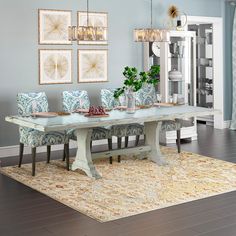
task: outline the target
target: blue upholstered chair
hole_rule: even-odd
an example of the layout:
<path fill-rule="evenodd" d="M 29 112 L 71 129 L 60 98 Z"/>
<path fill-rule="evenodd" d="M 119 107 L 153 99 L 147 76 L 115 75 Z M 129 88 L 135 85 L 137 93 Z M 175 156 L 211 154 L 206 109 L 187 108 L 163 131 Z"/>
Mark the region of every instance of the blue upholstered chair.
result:
<path fill-rule="evenodd" d="M 66 155 L 67 163 L 67 170 L 69 170 L 69 164 L 68 147 L 69 139 L 67 136 L 66 132 L 49 132 L 45 133 L 34 129 L 23 127 L 19 127 L 20 141 L 20 154 L 19 167 L 21 167 L 23 157 L 24 147 L 26 145 L 31 147 L 32 151 L 32 175 L 35 176 L 36 151 L 36 148 L 40 146 L 47 146 L 47 163 L 51 162 L 50 161 L 51 145 L 61 144 L 65 145 L 64 155 Z M 47 96 L 43 91 L 38 93 L 18 93 L 17 98 L 18 114 L 21 116 L 26 116 L 31 114 L 34 112 L 49 112 Z"/>
<path fill-rule="evenodd" d="M 77 90 L 73 91 L 64 91 L 62 94 L 63 106 L 63 110 L 66 112 L 72 112 L 78 109 L 89 109 L 90 105 L 90 102 L 89 97 L 87 91 Z M 102 127 L 98 127 L 93 129 L 91 140 L 93 141 L 107 139 L 108 141 L 108 147 L 110 151 L 112 148 L 112 141 L 111 130 L 108 128 Z M 72 129 L 68 131 L 69 138 L 76 141 L 77 139 L 76 135 L 75 134 L 74 129 Z M 112 165 L 112 157 L 110 157 L 110 162 Z M 92 141 L 91 143 L 91 148 L 92 146 Z"/>
<path fill-rule="evenodd" d="M 111 132 L 112 136 L 116 136 L 117 138 L 118 149 L 121 149 L 122 142 L 122 138 L 125 137 L 125 147 L 128 147 L 129 137 L 130 136 L 136 136 L 136 140 L 135 145 L 137 146 L 138 144 L 140 135 L 144 134 L 144 129 L 143 125 L 135 123 L 134 124 L 122 125 L 113 125 L 111 128 Z M 101 92 L 101 100 L 102 106 L 108 109 L 112 109 L 120 105 L 125 105 L 120 102 L 124 101 L 124 97 L 118 100 L 114 98 L 114 95 L 115 89 L 102 89 Z M 118 162 L 120 162 L 120 154 L 118 157 Z"/>
<path fill-rule="evenodd" d="M 138 91 L 137 91 L 135 95 L 136 101 L 136 106 L 145 105 L 153 105 L 156 101 L 157 103 L 156 92 L 155 87 L 151 84 L 144 84 L 142 88 Z"/>

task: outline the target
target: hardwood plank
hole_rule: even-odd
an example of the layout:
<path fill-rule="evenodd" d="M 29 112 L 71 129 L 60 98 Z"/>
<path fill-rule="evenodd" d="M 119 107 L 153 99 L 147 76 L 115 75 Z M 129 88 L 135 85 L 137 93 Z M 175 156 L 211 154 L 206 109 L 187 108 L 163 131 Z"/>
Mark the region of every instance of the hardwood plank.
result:
<path fill-rule="evenodd" d="M 191 227 L 191 230 L 201 233 L 207 232 L 213 230 L 211 229 L 217 230 L 236 224 L 236 211 L 235 213 L 236 208 L 235 206 L 235 208 L 225 209 L 222 210 L 224 211 L 219 212 L 220 216 L 220 218 L 215 220 L 211 220 L 207 222 Z M 227 213 L 228 210 L 228 215 Z"/>
<path fill-rule="evenodd" d="M 33 230 L 25 230 L 16 232 L 14 229 L 10 229 L 3 231 L 1 231 L 1 236 L 32 236 L 30 235 L 35 236 L 56 236 L 47 230 L 43 228 L 40 229 L 35 230 L 31 231 Z"/>
<path fill-rule="evenodd" d="M 199 234 L 200 233 L 187 229 L 182 230 L 178 231 L 175 231 L 171 233 L 166 234 L 162 234 L 161 232 L 157 230 L 149 229 L 150 230 L 140 231 L 136 233 L 135 232 L 135 236 L 155 236 L 153 235 L 162 236 L 198 236 Z M 133 236 L 134 234 L 132 233 L 130 234 L 121 234 L 118 236 Z"/>
<path fill-rule="evenodd" d="M 204 233 L 199 235 L 204 236 L 235 236 L 236 234 L 236 224 L 233 225 L 227 226 L 223 228 L 219 229 L 213 230 L 210 232 Z"/>

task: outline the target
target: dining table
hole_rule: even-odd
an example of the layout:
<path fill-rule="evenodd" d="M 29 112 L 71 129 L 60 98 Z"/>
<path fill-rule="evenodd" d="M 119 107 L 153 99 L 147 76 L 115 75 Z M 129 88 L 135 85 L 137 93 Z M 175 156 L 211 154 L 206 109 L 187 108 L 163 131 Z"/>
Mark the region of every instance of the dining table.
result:
<path fill-rule="evenodd" d="M 77 151 L 75 159 L 70 167 L 72 171 L 79 169 L 85 172 L 90 177 L 97 179 L 101 178 L 100 174 L 96 169 L 93 160 L 97 158 L 104 158 L 116 155 L 140 154 L 145 153 L 145 155 L 150 161 L 154 162 L 158 165 L 166 165 L 167 163 L 165 156 L 161 152 L 159 141 L 159 134 L 162 126 L 162 122 L 170 120 L 173 121 L 181 119 L 187 119 L 192 117 L 214 115 L 220 113 L 220 111 L 207 108 L 184 105 L 179 106 L 165 107 L 152 107 L 144 109 L 140 109 L 131 114 L 120 110 L 112 110 L 108 112 L 109 116 L 103 117 L 88 117 L 83 114 L 73 113 L 65 116 L 45 117 L 23 116 L 16 115 L 8 116 L 4 119 L 8 122 L 24 127 L 35 129 L 42 132 L 59 131 L 64 131 L 74 129 L 77 137 Z M 106 127 L 114 125 L 130 124 L 137 123 L 144 124 L 145 138 L 144 145 L 135 147 L 112 150 L 95 153 L 91 153 L 91 149 L 90 145 L 92 132 L 93 128 L 100 127 Z"/>

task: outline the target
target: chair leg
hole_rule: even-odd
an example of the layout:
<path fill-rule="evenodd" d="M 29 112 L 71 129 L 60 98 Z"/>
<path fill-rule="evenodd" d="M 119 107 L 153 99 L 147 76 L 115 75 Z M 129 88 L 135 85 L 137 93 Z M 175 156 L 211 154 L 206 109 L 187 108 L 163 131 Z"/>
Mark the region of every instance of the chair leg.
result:
<path fill-rule="evenodd" d="M 70 161 L 69 156 L 69 144 L 65 144 L 65 149 L 66 163 L 66 167 L 69 172 L 70 168 L 69 163 L 70 165 L 69 159 Z"/>
<path fill-rule="evenodd" d="M 108 140 L 108 149 L 111 150 L 112 150 L 112 140 L 110 137 Z M 112 164 L 113 160 L 112 156 L 110 156 L 109 159 L 110 164 Z"/>
<path fill-rule="evenodd" d="M 140 138 L 140 135 L 136 135 L 135 147 L 136 146 L 138 146 Z"/>
<path fill-rule="evenodd" d="M 126 136 L 125 139 L 125 148 L 127 148 L 128 147 L 129 137 L 130 136 Z"/>
<path fill-rule="evenodd" d="M 51 150 L 51 146 L 49 144 L 47 147 L 47 163 L 50 163 Z"/>
<path fill-rule="evenodd" d="M 35 172 L 36 160 L 36 147 L 34 148 L 32 148 L 32 176 L 35 176 Z"/>
<path fill-rule="evenodd" d="M 181 153 L 181 131 L 179 128 L 177 131 L 177 143 L 178 153 Z"/>
<path fill-rule="evenodd" d="M 122 139 L 120 136 L 118 139 L 118 149 L 121 149 L 122 143 Z M 118 160 L 119 164 L 121 161 L 121 157 L 122 156 L 118 155 Z"/>
<path fill-rule="evenodd" d="M 18 167 L 21 167 L 23 156 L 24 148 L 24 144 L 22 143 L 20 143 L 20 147 L 19 156 L 19 163 Z"/>
<path fill-rule="evenodd" d="M 64 144 L 63 158 L 63 163 L 65 161 L 66 157 L 66 144 Z"/>
<path fill-rule="evenodd" d="M 92 140 L 90 143 L 90 149 L 92 152 Z"/>

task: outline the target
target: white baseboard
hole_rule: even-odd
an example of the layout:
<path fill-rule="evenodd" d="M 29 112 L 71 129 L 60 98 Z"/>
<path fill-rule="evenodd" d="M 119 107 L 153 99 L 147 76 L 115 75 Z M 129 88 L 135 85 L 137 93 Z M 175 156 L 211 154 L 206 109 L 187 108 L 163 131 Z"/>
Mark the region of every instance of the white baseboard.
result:
<path fill-rule="evenodd" d="M 223 125 L 224 127 L 222 128 L 226 129 L 230 128 L 230 126 L 231 120 L 227 120 L 226 122 L 225 120 Z"/>
<path fill-rule="evenodd" d="M 19 155 L 19 145 L 13 145 L 15 146 L 10 146 L 0 147 L 0 158 L 6 157 L 10 157 Z M 107 140 L 99 140 L 97 141 L 93 141 L 93 145 L 96 146 L 103 145 L 107 144 Z M 64 149 L 63 145 L 53 145 L 52 147 L 52 151 L 59 151 Z M 46 147 L 38 147 L 37 149 L 37 153 L 42 153 L 46 152 Z M 31 148 L 26 146 L 24 149 L 24 154 L 30 154 L 31 152 Z M 70 148 L 75 148 L 77 147 L 77 143 L 74 141 L 70 141 Z M 133 141 L 136 139 L 133 136 L 129 138 L 129 141 Z M 113 143 L 116 143 L 116 139 L 115 136 L 113 139 Z"/>

